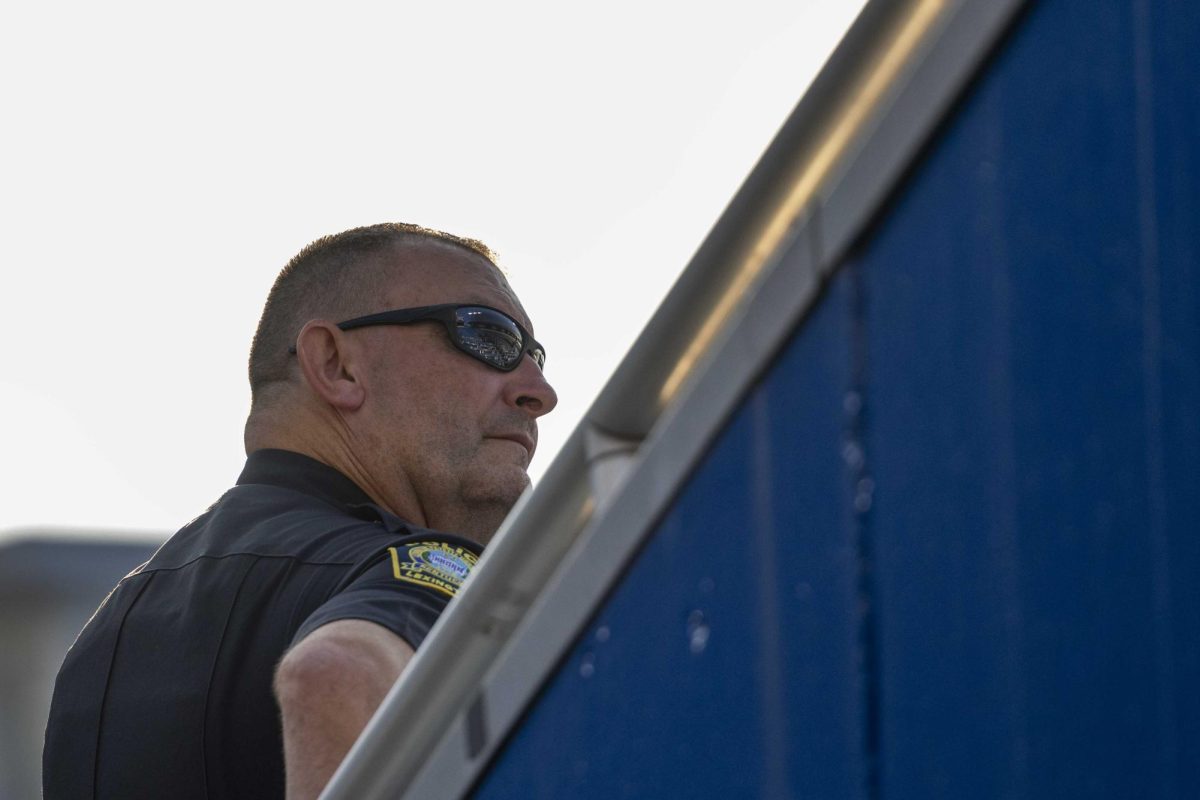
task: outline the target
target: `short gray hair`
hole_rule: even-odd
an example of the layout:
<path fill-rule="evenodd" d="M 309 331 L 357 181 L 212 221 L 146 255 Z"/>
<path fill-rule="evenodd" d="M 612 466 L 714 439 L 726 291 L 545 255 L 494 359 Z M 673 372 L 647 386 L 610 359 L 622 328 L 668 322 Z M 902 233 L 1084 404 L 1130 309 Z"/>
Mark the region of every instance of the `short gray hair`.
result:
<path fill-rule="evenodd" d="M 495 266 L 496 260 L 491 250 L 480 241 L 406 223 L 384 223 L 352 229 L 320 238 L 308 245 L 289 261 L 277 277 L 269 294 L 253 340 L 249 360 L 249 379 L 254 402 L 258 401 L 263 389 L 271 384 L 288 380 L 289 351 L 304 324 L 313 319 L 323 317 L 342 319 L 382 310 L 369 305 L 385 291 L 389 272 L 381 256 L 396 246 L 426 241 L 440 242 L 463 248 L 482 256 Z"/>

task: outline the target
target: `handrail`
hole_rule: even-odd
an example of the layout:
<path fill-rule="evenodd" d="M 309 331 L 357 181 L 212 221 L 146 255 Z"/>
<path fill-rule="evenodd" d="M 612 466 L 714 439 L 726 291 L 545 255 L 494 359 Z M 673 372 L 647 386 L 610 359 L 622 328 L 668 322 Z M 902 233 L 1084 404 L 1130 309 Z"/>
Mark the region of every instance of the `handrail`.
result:
<path fill-rule="evenodd" d="M 703 359 L 696 342 L 709 346 L 736 311 L 737 305 L 813 202 L 833 187 L 857 140 L 869 132 L 871 112 L 881 110 L 885 90 L 946 7 L 954 4 L 943 0 L 874 1 L 867 4 L 756 165 L 585 416 L 586 422 L 626 438 L 643 438 Z"/>
<path fill-rule="evenodd" d="M 605 517 L 611 498 L 630 494 L 623 482 L 643 457 L 637 446 L 685 400 L 784 249 L 806 224 L 814 262 L 820 269 L 840 257 L 966 78 L 938 76 L 937 71 L 973 68 L 1022 0 L 873 0 L 867 4 L 821 72 L 533 492 L 526 495 L 509 516 L 458 596 L 453 600 L 321 796 L 327 800 L 398 797 L 453 724 L 465 720 L 464 757 L 480 756 L 471 730 L 487 728 L 479 684 L 573 549 Z M 870 164 L 873 183 L 863 189 L 863 144 L 884 127 L 891 107 L 912 76 L 921 70 L 936 73 L 918 94 L 921 112 L 892 126 L 890 150 Z M 831 224 L 812 227 L 845 179 L 857 185 L 856 212 Z M 931 51 L 946 26 L 954 26 L 960 40 L 948 55 Z"/>

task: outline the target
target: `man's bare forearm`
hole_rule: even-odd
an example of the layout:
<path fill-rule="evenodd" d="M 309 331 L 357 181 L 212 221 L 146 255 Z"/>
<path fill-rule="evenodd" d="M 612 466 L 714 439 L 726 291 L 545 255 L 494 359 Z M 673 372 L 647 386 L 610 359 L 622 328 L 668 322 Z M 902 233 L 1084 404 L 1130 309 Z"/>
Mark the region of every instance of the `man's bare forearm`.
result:
<path fill-rule="evenodd" d="M 288 800 L 307 800 L 318 796 L 413 655 L 413 650 L 406 642 L 381 626 L 361 620 L 342 620 L 320 627 L 286 654 L 276 671 L 275 691 L 282 718 L 287 794 Z"/>

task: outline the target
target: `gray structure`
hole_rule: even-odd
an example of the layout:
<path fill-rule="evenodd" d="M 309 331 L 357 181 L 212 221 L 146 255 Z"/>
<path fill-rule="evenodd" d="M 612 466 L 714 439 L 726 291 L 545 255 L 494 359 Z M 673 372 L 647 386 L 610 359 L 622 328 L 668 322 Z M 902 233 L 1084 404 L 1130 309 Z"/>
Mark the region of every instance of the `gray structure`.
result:
<path fill-rule="evenodd" d="M 64 655 L 89 617 L 119 579 L 150 556 L 166 536 L 116 537 L 110 532 L 23 530 L 0 534 L 0 738 L 0 800 L 40 797 L 41 749 L 54 681 Z"/>

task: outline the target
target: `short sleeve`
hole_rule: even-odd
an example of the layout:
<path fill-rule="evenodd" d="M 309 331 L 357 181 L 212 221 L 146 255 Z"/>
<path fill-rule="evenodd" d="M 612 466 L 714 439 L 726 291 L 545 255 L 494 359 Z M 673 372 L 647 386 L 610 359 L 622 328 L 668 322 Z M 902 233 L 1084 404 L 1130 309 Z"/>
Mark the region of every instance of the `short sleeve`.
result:
<path fill-rule="evenodd" d="M 403 639 L 416 650 L 448 603 L 455 595 L 478 560 L 478 555 L 463 543 L 432 538 L 389 546 L 369 560 L 348 584 L 315 610 L 301 625 L 292 641 L 293 645 L 323 625 L 346 619 L 366 620 L 381 625 Z"/>

